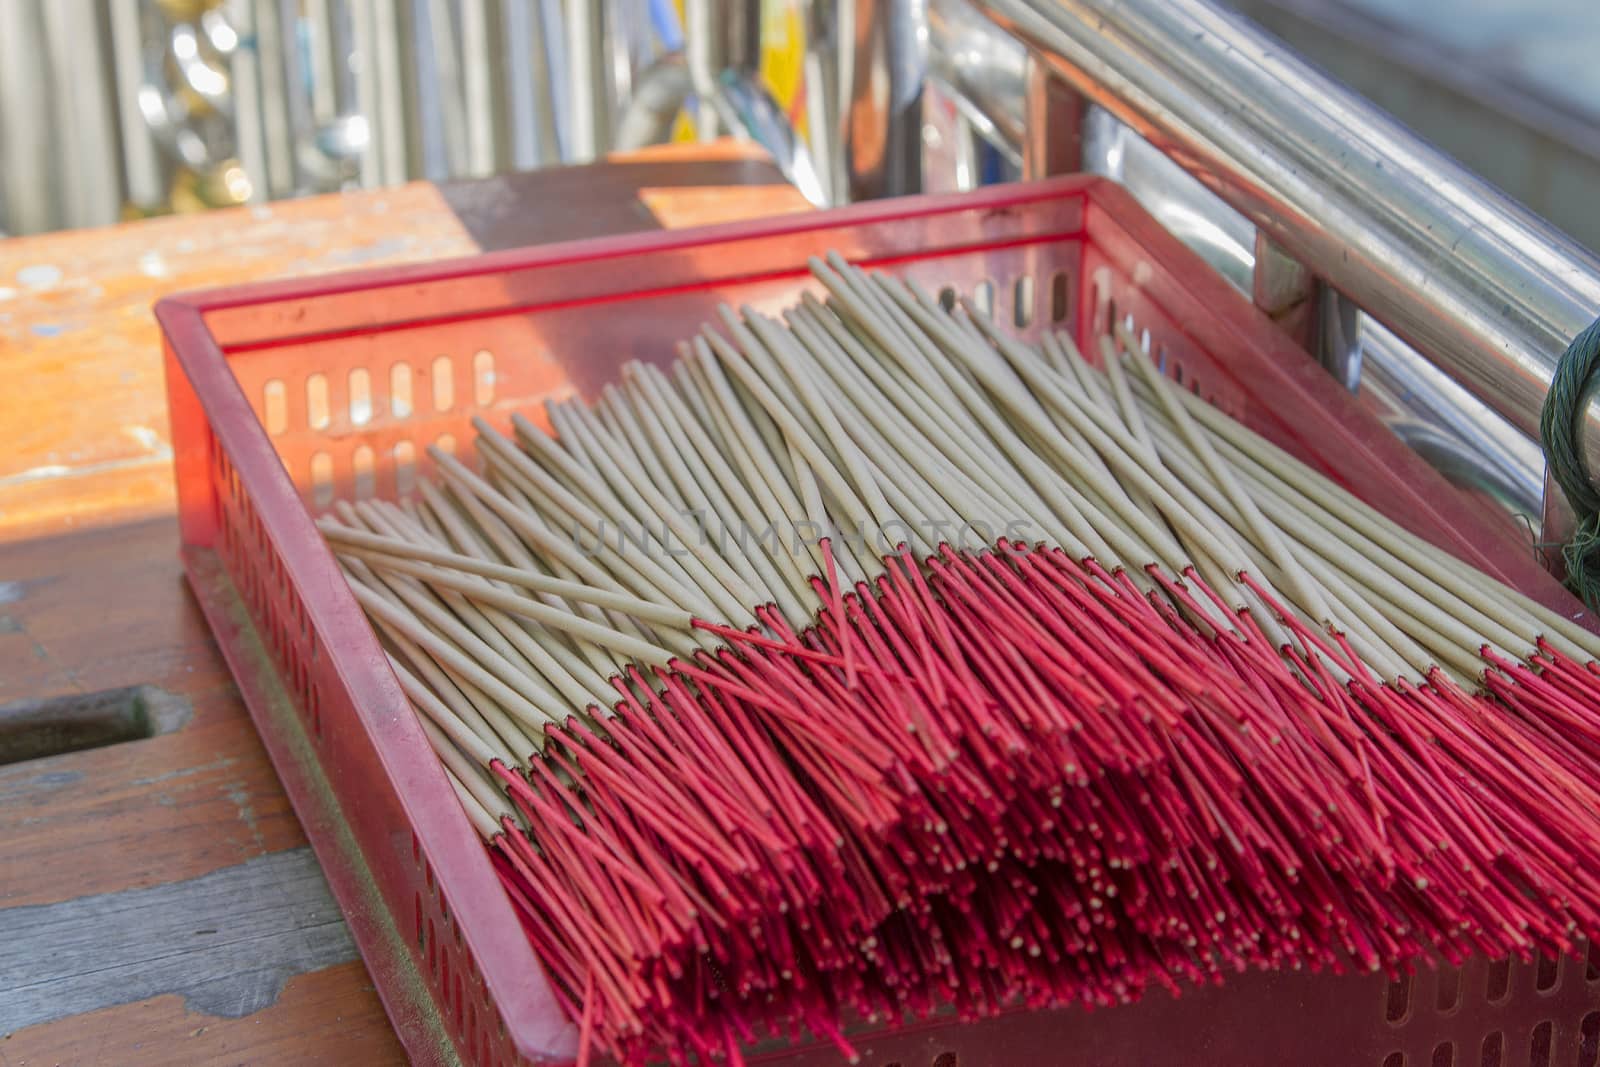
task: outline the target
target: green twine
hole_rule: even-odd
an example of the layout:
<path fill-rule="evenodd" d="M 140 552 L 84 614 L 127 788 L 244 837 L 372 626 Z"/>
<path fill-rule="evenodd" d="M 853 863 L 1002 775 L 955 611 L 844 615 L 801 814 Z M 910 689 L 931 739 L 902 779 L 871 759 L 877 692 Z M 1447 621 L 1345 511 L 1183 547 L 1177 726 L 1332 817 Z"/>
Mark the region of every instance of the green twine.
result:
<path fill-rule="evenodd" d="M 1578 522 L 1574 536 L 1562 549 L 1567 575 L 1567 584 L 1592 611 L 1600 612 L 1600 494 L 1584 462 L 1582 444 L 1589 400 L 1600 385 L 1600 318 L 1575 338 L 1557 364 L 1541 414 L 1540 433 L 1549 473 L 1560 487 Z"/>

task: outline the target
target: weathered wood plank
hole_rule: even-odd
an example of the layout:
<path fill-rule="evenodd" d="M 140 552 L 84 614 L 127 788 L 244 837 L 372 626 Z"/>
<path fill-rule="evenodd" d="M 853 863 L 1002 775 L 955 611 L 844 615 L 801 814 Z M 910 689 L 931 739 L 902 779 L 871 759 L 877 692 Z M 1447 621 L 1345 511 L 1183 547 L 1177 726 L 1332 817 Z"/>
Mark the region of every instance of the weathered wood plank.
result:
<path fill-rule="evenodd" d="M 306 842 L 181 572 L 175 521 L 167 518 L 0 545 L 0 581 L 7 581 L 8 602 L 0 605 L 0 702 L 68 695 L 148 683 L 187 703 L 193 716 L 182 728 L 158 737 L 0 767 L 0 907 L 47 902 L 186 879 Z"/>
<path fill-rule="evenodd" d="M 407 1060 L 387 1021 L 362 963 L 354 961 L 290 979 L 276 1003 L 246 1018 L 221 1018 L 190 1009 L 181 997 L 168 995 L 45 1023 L 0 1037 L 0 1067 L 63 1065 L 70 1067 L 170 1067 L 174 1064 L 326 1065 L 330 1067 L 401 1067 Z"/>
<path fill-rule="evenodd" d="M 151 303 L 168 292 L 470 254 L 478 249 L 431 184 L 418 183 L 374 192 L 334 195 L 86 230 L 0 241 L 0 350 L 7 353 L 7 405 L 17 416 L 5 419 L 6 452 L 0 456 L 0 526 L 62 531 L 75 521 L 131 518 L 171 510 L 173 490 L 159 332 L 150 313 Z M 113 492 L 86 492 L 74 483 L 82 477 Z"/>

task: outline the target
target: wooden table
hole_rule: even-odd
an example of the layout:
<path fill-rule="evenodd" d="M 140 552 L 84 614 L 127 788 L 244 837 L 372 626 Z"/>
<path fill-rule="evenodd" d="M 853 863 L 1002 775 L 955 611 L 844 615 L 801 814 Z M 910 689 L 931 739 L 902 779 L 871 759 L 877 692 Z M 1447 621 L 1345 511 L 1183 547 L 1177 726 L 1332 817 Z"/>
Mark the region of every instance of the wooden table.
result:
<path fill-rule="evenodd" d="M 805 201 L 749 149 L 725 145 L 657 149 L 591 167 L 440 186 L 425 184 L 0 242 L 0 654 L 0 755 L 54 742 L 74 727 L 155 735 L 0 765 L 0 1067 L 61 1063 L 388 1063 L 404 1059 L 363 966 L 181 573 L 159 346 L 149 305 L 166 292 L 470 254 L 481 250 L 659 226 L 675 227 L 804 209 Z"/>

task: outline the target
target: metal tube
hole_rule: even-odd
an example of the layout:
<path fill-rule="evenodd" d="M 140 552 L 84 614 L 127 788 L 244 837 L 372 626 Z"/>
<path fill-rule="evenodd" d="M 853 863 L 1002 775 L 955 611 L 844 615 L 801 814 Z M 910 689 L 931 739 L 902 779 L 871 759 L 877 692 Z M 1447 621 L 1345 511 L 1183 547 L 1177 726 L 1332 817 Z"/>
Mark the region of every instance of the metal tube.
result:
<path fill-rule="evenodd" d="M 542 60 L 542 80 L 536 80 L 535 104 L 541 123 L 540 145 L 545 146 L 543 157 L 553 162 L 568 163 L 574 159 L 573 106 L 570 99 L 576 87 L 570 83 L 570 69 L 563 44 L 566 38 L 566 24 L 560 0 L 538 0 L 534 10 Z"/>
<path fill-rule="evenodd" d="M 839 23 L 851 13 L 848 3 L 841 12 L 832 0 L 803 0 L 805 23 L 804 85 L 807 135 L 812 156 L 830 205 L 844 202 L 845 177 L 839 146 L 842 142 L 841 35 L 850 28 Z"/>
<path fill-rule="evenodd" d="M 143 77 L 142 19 L 138 0 L 115 0 L 110 6 L 112 66 L 115 78 L 115 93 L 127 199 L 139 208 L 151 210 L 165 198 L 166 192 L 162 166 L 154 139 L 140 112 L 137 96 Z"/>
<path fill-rule="evenodd" d="M 1401 438 L 1421 452 L 1451 480 L 1499 498 L 1513 514 L 1538 515 L 1543 485 L 1543 459 L 1537 444 L 1513 428 L 1481 402 L 1466 393 L 1452 379 L 1404 345 L 1395 335 L 1368 317 L 1362 316 L 1359 323 L 1363 364 L 1360 393 L 1367 405 Z M 1448 449 L 1439 443 L 1447 439 L 1456 442 Z"/>
<path fill-rule="evenodd" d="M 603 153 L 609 140 L 607 110 L 610 105 L 605 56 L 605 4 L 591 0 L 569 0 L 565 8 L 568 71 L 574 91 L 569 97 L 570 153 L 564 160 L 579 163 L 590 162 Z"/>
<path fill-rule="evenodd" d="M 669 141 L 674 121 L 694 89 L 691 76 L 681 54 L 668 54 L 642 72 L 634 81 L 634 92 L 621 110 L 616 126 L 613 148 L 617 151 L 626 152 Z"/>
<path fill-rule="evenodd" d="M 930 0 L 927 11 L 929 44 L 928 63 L 930 72 L 951 87 L 957 95 L 959 105 L 970 106 L 968 117 L 984 135 L 1020 159 L 1026 134 L 1025 105 L 1028 57 L 1026 49 L 1013 38 L 999 31 L 966 0 Z"/>
<path fill-rule="evenodd" d="M 731 68 L 722 72 L 718 80 L 716 103 L 725 123 L 735 132 L 756 142 L 765 148 L 782 174 L 810 203 L 820 206 L 826 203 L 826 193 L 806 146 L 796 133 L 787 116 L 752 71 Z"/>
<path fill-rule="evenodd" d="M 710 141 L 720 134 L 719 118 L 712 103 L 716 94 L 716 78 L 726 63 L 726 53 L 723 21 L 726 17 L 726 5 L 715 0 L 684 0 L 684 26 L 685 56 L 695 95 L 703 102 L 695 116 L 696 137 L 702 142 Z"/>
<path fill-rule="evenodd" d="M 496 121 L 501 101 L 494 92 L 493 32 L 488 0 L 466 0 L 457 7 L 460 20 L 459 59 L 466 140 L 466 162 L 464 173 L 471 177 L 486 177 L 494 172 L 496 165 Z"/>
<path fill-rule="evenodd" d="M 549 161 L 540 134 L 541 127 L 536 114 L 536 79 L 531 73 L 538 50 L 535 10 L 529 0 L 501 0 L 502 40 L 503 52 L 498 68 L 502 78 L 508 167 L 517 170 L 531 169 Z M 559 150 L 548 152 L 559 160 Z"/>
<path fill-rule="evenodd" d="M 118 219 L 121 195 L 110 91 L 96 7 L 85 0 L 55 0 L 42 6 L 46 46 L 55 78 L 55 91 L 42 95 L 35 89 L 27 95 L 34 107 L 54 105 L 54 126 L 64 134 L 58 138 L 58 170 L 52 179 L 60 185 L 65 224 L 73 227 L 107 225 Z"/>
<path fill-rule="evenodd" d="M 61 224 L 60 191 L 49 178 L 56 157 L 49 110 L 41 105 L 39 86 L 49 84 L 50 71 L 44 49 L 38 46 L 43 34 L 41 5 L 36 2 L 0 4 L 0 202 L 5 205 L 7 216 L 0 219 L 0 232 L 29 233 L 50 230 Z"/>
<path fill-rule="evenodd" d="M 1307 67 L 1261 31 L 1201 0 L 975 0 L 988 16 L 1027 43 L 1058 77 L 1130 125 L 1191 171 L 1278 243 L 1525 432 L 1534 434 L 1554 364 L 1568 342 L 1600 312 L 1600 263 L 1566 236 L 1415 138 L 1376 108 Z M 1585 446 L 1590 469 L 1600 471 L 1600 433 L 1589 433 Z"/>
<path fill-rule="evenodd" d="M 921 184 L 922 85 L 926 75 L 926 12 L 923 0 L 852 0 L 849 36 L 841 35 L 842 66 L 849 80 L 848 104 L 844 118 L 842 152 L 850 201 L 919 192 Z"/>

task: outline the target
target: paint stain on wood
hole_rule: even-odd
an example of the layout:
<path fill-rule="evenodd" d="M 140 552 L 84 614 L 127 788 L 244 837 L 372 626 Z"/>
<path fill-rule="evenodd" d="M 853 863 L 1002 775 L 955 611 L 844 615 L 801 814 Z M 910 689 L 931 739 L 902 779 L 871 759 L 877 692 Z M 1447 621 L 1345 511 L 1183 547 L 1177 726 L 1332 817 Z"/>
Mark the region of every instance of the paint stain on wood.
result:
<path fill-rule="evenodd" d="M 271 854 L 190 880 L 44 905 L 0 909 L 0 1034 L 57 1019 L 169 994 L 181 995 L 189 1010 L 227 1018 L 247 1016 L 274 1004 L 288 979 L 356 958 L 356 948 L 309 847 Z"/>

